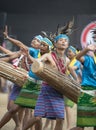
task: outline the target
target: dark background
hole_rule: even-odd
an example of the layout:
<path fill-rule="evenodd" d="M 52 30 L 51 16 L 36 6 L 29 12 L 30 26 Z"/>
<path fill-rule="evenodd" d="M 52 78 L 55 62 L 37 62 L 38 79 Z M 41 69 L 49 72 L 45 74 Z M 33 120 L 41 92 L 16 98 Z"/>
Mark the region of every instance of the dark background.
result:
<path fill-rule="evenodd" d="M 40 34 L 42 30 L 50 32 L 52 32 L 56 31 L 57 24 L 63 25 L 67 22 L 72 19 L 73 15 L 75 19 L 74 29 L 78 28 L 78 30 L 73 33 L 70 37 L 70 44 L 75 45 L 75 46 L 80 48 L 81 47 L 80 42 L 80 36 L 83 29 L 86 25 L 92 21 L 95 21 L 96 19 L 96 0 L 18 0 L 0 0 L 0 29 L 3 29 L 4 31 L 4 27 L 7 23 L 8 26 L 9 34 L 12 35 L 25 44 L 29 46 L 33 36 Z"/>

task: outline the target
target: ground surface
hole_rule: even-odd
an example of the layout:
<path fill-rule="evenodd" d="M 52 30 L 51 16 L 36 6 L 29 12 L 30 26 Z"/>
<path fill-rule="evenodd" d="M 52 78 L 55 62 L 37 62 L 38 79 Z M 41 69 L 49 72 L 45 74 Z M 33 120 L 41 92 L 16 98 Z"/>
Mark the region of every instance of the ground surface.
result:
<path fill-rule="evenodd" d="M 4 114 L 7 110 L 6 111 L 7 99 L 7 94 L 4 94 L 0 93 L 0 120 L 2 118 Z M 14 130 L 15 125 L 12 119 L 11 121 L 6 124 L 1 130 Z M 72 127 L 75 126 L 76 122 L 75 124 L 76 120 L 76 104 L 72 110 L 72 117 L 73 115 L 72 123 Z M 64 130 L 68 130 L 66 128 L 66 121 L 65 119 Z M 94 130 L 91 128 L 85 128 L 85 130 Z M 45 121 L 45 119 L 43 119 L 43 124 Z M 47 129 L 45 130 L 51 130 L 49 129 L 51 128 Z"/>

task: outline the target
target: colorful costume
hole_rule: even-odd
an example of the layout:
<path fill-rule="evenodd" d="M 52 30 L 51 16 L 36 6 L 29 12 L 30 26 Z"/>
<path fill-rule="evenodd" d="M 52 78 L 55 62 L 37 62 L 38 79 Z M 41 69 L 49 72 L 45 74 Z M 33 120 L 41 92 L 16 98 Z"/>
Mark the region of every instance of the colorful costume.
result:
<path fill-rule="evenodd" d="M 15 103 L 23 107 L 33 108 L 34 110 L 36 103 L 36 101 L 40 91 L 40 84 L 41 83 L 37 82 L 38 81 L 33 78 L 31 78 L 29 77 L 23 86 L 23 87 L 20 92 L 19 96 L 16 98 Z"/>
<path fill-rule="evenodd" d="M 81 76 L 81 65 L 80 61 L 79 61 L 74 57 L 70 62 L 69 66 L 71 67 L 76 66 L 77 68 L 75 71 L 77 75 L 78 77 L 78 75 Z M 74 105 L 74 102 L 69 99 L 66 97 L 64 97 L 65 106 L 71 107 L 71 109 Z M 77 51 L 73 46 L 69 46 L 68 50 L 71 50 L 75 55 L 77 52 Z M 71 72 L 67 71 L 69 76 L 72 78 L 73 78 L 70 74 L 70 73 Z"/>
<path fill-rule="evenodd" d="M 17 86 L 19 85 L 14 84 L 11 92 L 9 98 L 9 100 L 15 100 L 19 94 L 21 90 L 21 87 Z"/>
<path fill-rule="evenodd" d="M 81 73 L 81 64 L 78 60 L 77 61 L 75 57 L 70 63 L 69 65 L 70 67 L 75 66 L 77 67 L 77 70 L 75 71 L 77 75 L 80 75 Z M 74 102 L 69 99 L 66 97 L 64 99 L 65 106 L 68 106 L 72 108 L 74 106 Z M 72 79 L 72 76 L 71 77 Z"/>
<path fill-rule="evenodd" d="M 31 63 L 29 66 L 28 77 L 27 81 L 25 83 L 22 88 L 20 93 L 18 97 L 16 98 L 15 103 L 23 107 L 33 108 L 35 107 L 37 98 L 40 91 L 40 82 L 37 80 L 40 80 L 39 77 L 38 77 L 32 72 L 31 67 Z M 39 53 L 40 53 L 39 49 L 31 48 L 29 48 L 29 53 L 32 57 L 37 58 L 38 58 Z M 34 37 L 41 41 L 43 38 L 39 35 L 39 36 Z"/>
<path fill-rule="evenodd" d="M 90 90 L 95 93 L 94 96 L 92 96 L 90 95 L 85 93 L 81 93 L 79 98 L 78 100 L 78 104 L 77 111 L 78 109 L 77 116 L 77 126 L 82 127 L 96 127 L 96 93 L 93 91 L 96 91 L 96 64 L 93 57 L 86 55 L 85 54 L 84 59 L 82 74 L 82 89 L 89 91 Z"/>
<path fill-rule="evenodd" d="M 48 83 L 43 82 L 39 97 L 38 98 L 37 103 L 35 109 L 34 115 L 36 116 L 49 118 L 50 119 L 54 119 L 59 118 L 64 119 L 64 102 L 63 95 L 61 94 L 56 90 L 50 86 L 49 87 Z M 52 52 L 51 54 L 56 64 L 59 71 L 64 74 L 66 70 L 66 67 L 64 65 L 64 61 L 63 59 L 58 57 L 55 52 Z"/>
<path fill-rule="evenodd" d="M 9 100 L 14 100 L 15 101 L 19 94 L 21 90 L 21 86 L 20 88 L 17 84 L 14 84 L 11 92 L 9 98 Z M 19 63 L 18 62 L 19 59 L 18 58 L 12 61 L 13 65 L 13 66 Z"/>

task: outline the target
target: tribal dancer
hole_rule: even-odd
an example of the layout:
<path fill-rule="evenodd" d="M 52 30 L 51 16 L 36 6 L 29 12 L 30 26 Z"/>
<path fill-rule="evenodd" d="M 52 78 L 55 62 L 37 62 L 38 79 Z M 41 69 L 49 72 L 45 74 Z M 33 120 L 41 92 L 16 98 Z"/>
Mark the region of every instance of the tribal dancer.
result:
<path fill-rule="evenodd" d="M 4 116 L 1 120 L 0 123 L 0 128 L 4 126 L 15 114 L 18 110 L 19 111 L 20 108 L 22 108 L 18 105 L 14 104 L 15 105 L 12 105 L 16 107 L 11 107 L 10 109 Z M 32 42 L 34 45 L 32 46 L 35 46 L 36 43 L 36 49 L 38 45 L 39 48 L 40 44 L 40 43 L 38 39 L 43 37 L 39 36 L 36 36 L 33 40 Z M 39 52 L 39 50 L 35 51 L 35 49 L 33 48 L 29 48 L 29 51 L 32 56 L 33 54 L 33 57 L 37 56 Z M 19 41 L 11 38 L 9 37 L 8 36 L 6 33 L 4 33 L 7 38 L 9 38 L 10 41 L 13 42 L 11 41 L 19 43 Z M 2 60 L 6 61 L 7 59 L 11 60 L 13 58 L 14 60 L 14 56 L 13 55 L 9 57 L 4 58 L 6 59 L 3 58 Z M 26 68 L 29 69 L 28 67 L 28 63 L 27 65 L 23 64 L 23 68 L 25 65 L 25 70 Z M 25 56 L 24 60 L 25 62 L 23 63 L 27 63 L 26 58 Z M 20 89 L 20 87 L 16 88 L 19 89 Z M 17 92 L 15 91 L 13 92 L 15 93 Z M 10 96 L 10 97 L 14 97 L 14 96 Z M 18 130 L 20 128 L 16 129 Z M 15 56 L 17 55 L 16 53 Z M 20 56 L 19 54 L 18 57 Z M 22 47 L 21 45 L 20 47 Z M 17 65 L 16 63 L 15 65 Z M 22 44 L 23 46 L 23 43 Z M 14 95 L 13 93 L 11 95 L 13 94 Z M 16 100 L 16 97 L 15 98 Z"/>
<path fill-rule="evenodd" d="M 81 52 L 76 55 L 78 56 L 76 56 L 79 61 L 83 64 L 82 77 L 82 81 L 81 85 L 83 90 L 89 91 L 90 95 L 85 93 L 81 93 L 78 100 L 77 109 L 77 127 L 70 129 L 73 130 L 84 130 L 84 127 L 94 127 L 94 130 L 96 130 L 96 42 L 95 44 L 96 40 L 96 30 L 95 28 L 94 43 L 90 43 L 92 44 L 86 46 Z M 88 52 L 92 51 L 91 52 L 91 53 Z"/>
<path fill-rule="evenodd" d="M 34 114 L 35 118 L 32 119 L 27 122 L 24 127 L 23 130 L 27 130 L 31 126 L 37 122 L 43 117 L 50 119 L 56 119 L 56 123 L 55 128 L 54 130 L 61 130 L 63 129 L 64 115 L 64 102 L 63 95 L 61 94 L 53 88 L 46 82 L 43 82 L 39 97 L 38 98 L 37 103 L 36 105 Z M 53 67 L 57 69 L 62 73 L 66 73 L 67 68 L 70 61 L 66 56 L 65 54 L 65 50 L 68 48 L 69 40 L 68 36 L 63 34 L 59 34 L 55 39 L 55 45 L 56 49 L 50 53 L 43 55 L 40 59 L 39 57 L 38 61 L 49 62 Z M 74 72 L 72 72 L 73 77 L 77 80 L 77 78 Z M 51 45 L 51 40 L 50 43 Z M 41 130 L 40 128 L 39 130 Z"/>

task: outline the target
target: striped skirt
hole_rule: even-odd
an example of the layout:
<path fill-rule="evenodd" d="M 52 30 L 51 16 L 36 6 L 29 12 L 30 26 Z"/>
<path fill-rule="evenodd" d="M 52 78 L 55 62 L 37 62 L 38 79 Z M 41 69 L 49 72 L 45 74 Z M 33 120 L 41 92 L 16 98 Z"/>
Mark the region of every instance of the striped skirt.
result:
<path fill-rule="evenodd" d="M 84 93 L 81 93 L 78 100 L 77 111 L 77 126 L 82 127 L 96 127 L 96 96 L 92 96 L 88 94 Z M 96 88 L 85 86 L 84 86 L 81 88 L 85 90 L 89 91 L 87 90 L 92 90 L 93 93 L 94 89 L 96 92 Z"/>
<path fill-rule="evenodd" d="M 37 103 L 35 109 L 34 116 L 37 116 L 45 118 L 54 119 L 59 118 L 64 119 L 64 102 L 63 95 L 62 95 L 53 88 L 47 85 L 45 86 L 46 85 L 42 86 L 40 94 L 38 98 Z"/>
<path fill-rule="evenodd" d="M 11 93 L 9 97 L 9 100 L 16 100 L 16 99 L 18 96 L 21 90 L 21 89 L 22 88 L 17 85 L 15 83 L 12 89 Z"/>
<path fill-rule="evenodd" d="M 16 98 L 15 103 L 16 104 L 17 104 L 23 107 L 30 108 L 34 109 L 36 104 L 37 98 L 39 94 L 40 90 L 40 86 L 41 86 L 39 83 L 35 82 L 31 79 L 28 79 L 25 84 L 24 84 L 18 97 Z"/>

